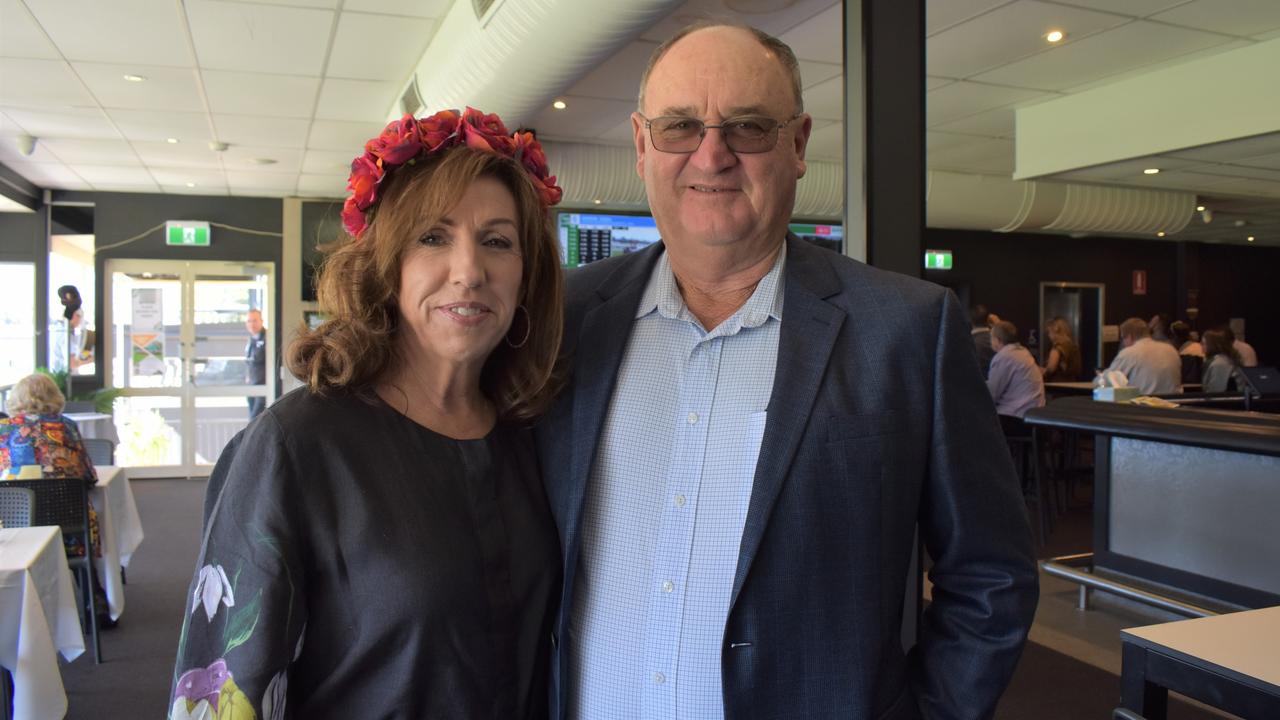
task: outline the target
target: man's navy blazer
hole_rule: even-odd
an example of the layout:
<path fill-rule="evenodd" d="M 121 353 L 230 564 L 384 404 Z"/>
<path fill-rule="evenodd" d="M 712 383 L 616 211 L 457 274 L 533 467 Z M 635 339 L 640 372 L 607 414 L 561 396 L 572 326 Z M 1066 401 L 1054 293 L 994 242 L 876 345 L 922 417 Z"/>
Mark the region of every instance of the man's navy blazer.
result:
<path fill-rule="evenodd" d="M 789 236 L 777 369 L 746 519 L 721 654 L 725 717 L 742 718 L 980 718 L 990 716 L 1015 667 L 1035 611 L 1038 587 L 1028 521 L 1010 457 L 976 359 L 968 323 L 953 293 L 936 285 L 871 267 Z M 583 502 L 599 438 L 641 295 L 663 246 L 659 242 L 641 252 L 605 260 L 568 273 L 564 348 L 571 361 L 569 385 L 536 427 L 541 467 L 565 554 L 564 584 L 553 667 L 553 718 L 564 718 L 571 606 L 580 553 Z M 905 654 L 900 639 L 904 596 L 917 523 L 931 561 L 932 603 L 925 609 L 916 648 Z"/>

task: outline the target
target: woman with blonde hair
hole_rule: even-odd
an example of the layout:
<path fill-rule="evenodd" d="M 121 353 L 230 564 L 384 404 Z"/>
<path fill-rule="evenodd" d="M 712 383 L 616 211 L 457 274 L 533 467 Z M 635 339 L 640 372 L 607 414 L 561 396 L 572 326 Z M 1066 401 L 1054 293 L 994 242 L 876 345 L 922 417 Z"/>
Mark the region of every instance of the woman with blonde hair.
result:
<path fill-rule="evenodd" d="M 1063 317 L 1054 317 L 1047 326 L 1047 334 L 1051 347 L 1046 364 L 1042 369 L 1045 382 L 1070 382 L 1080 380 L 1082 362 L 1079 346 L 1075 343 L 1069 323 Z"/>
<path fill-rule="evenodd" d="M 16 474 L 25 466 L 38 466 L 42 477 L 83 477 L 91 488 L 96 482 L 96 475 L 75 423 L 61 414 L 65 406 L 65 398 L 51 377 L 42 373 L 36 373 L 23 378 L 10 389 L 5 404 L 9 417 L 0 419 L 0 473 Z"/>
<path fill-rule="evenodd" d="M 508 133 L 500 119 L 470 109 L 395 121 L 354 160 L 343 217 L 349 236 L 329 249 L 317 283 L 325 322 L 314 330 L 301 329 L 287 356 L 290 369 L 307 384 L 266 409 L 226 448 L 209 481 L 203 544 L 180 642 L 170 717 L 271 718 L 293 717 L 464 718 L 536 718 L 545 716 L 551 629 L 560 586 L 559 543 L 538 475 L 527 424 L 551 401 L 562 320 L 560 259 L 547 209 L 560 195 L 538 143 L 530 133 Z"/>

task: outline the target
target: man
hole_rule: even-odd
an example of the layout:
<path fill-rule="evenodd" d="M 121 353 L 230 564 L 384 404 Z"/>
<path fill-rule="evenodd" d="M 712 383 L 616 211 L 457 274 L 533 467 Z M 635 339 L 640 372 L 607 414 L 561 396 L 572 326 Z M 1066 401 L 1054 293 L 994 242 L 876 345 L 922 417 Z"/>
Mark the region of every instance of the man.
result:
<path fill-rule="evenodd" d="M 987 386 L 999 416 L 1022 418 L 1029 409 L 1045 406 L 1045 390 L 1042 372 L 1029 351 L 1020 344 L 1016 326 L 1008 321 L 1000 321 L 991 328 L 991 343 L 995 353 L 991 363 Z"/>
<path fill-rule="evenodd" d="M 989 312 L 985 305 L 980 304 L 970 309 L 971 334 L 977 354 L 979 366 L 984 378 L 988 378 L 990 365 L 995 352 L 992 341 L 991 328 L 989 321 Z"/>
<path fill-rule="evenodd" d="M 1125 375 L 1129 386 L 1137 388 L 1144 395 L 1181 393 L 1181 360 L 1177 350 L 1169 343 L 1151 339 L 1149 325 L 1140 318 L 1132 317 L 1123 322 L 1119 329 L 1121 340 L 1121 349 L 1106 372 L 1119 371 Z"/>
<path fill-rule="evenodd" d="M 567 285 L 565 343 L 576 368 L 570 384 L 537 429 L 541 466 L 565 553 L 565 581 L 553 669 L 554 718 L 976 718 L 989 716 L 1019 656 L 1038 596 L 1029 529 L 1014 474 L 955 296 L 932 284 L 877 270 L 801 242 L 786 231 L 812 122 L 802 109 L 797 61 L 784 43 L 745 28 L 716 26 L 687 30 L 657 49 L 641 83 L 639 110 L 633 117 L 637 163 L 663 242 L 571 272 Z M 898 636 L 917 523 L 931 557 L 933 592 L 914 651 L 905 657 Z"/>
<path fill-rule="evenodd" d="M 252 385 L 264 385 L 266 381 L 266 334 L 261 312 L 257 309 L 249 309 L 245 324 L 250 336 L 245 348 L 246 368 L 246 383 Z M 265 404 L 265 396 L 248 396 L 249 419 L 253 421 L 262 411 Z"/>

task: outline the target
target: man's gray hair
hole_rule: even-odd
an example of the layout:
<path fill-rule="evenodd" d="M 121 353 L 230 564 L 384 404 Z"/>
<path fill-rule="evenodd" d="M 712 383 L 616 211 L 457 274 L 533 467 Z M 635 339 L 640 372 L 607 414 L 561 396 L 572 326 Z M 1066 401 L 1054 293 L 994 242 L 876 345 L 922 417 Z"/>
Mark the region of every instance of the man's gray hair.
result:
<path fill-rule="evenodd" d="M 1006 321 L 1000 321 L 991 326 L 992 336 L 997 339 L 1002 343 L 1007 345 L 1019 343 L 1019 337 L 1017 328 L 1012 322 Z"/>
<path fill-rule="evenodd" d="M 652 54 L 641 78 L 638 99 L 638 112 L 644 113 L 645 90 L 652 70 L 671 48 L 682 39 L 695 32 L 706 29 L 723 27 L 741 29 L 750 33 L 765 48 L 773 53 L 789 76 L 795 100 L 795 114 L 803 112 L 802 85 L 799 63 L 792 49 L 784 42 L 756 28 L 743 24 L 723 21 L 701 20 L 686 26 L 656 48 Z"/>

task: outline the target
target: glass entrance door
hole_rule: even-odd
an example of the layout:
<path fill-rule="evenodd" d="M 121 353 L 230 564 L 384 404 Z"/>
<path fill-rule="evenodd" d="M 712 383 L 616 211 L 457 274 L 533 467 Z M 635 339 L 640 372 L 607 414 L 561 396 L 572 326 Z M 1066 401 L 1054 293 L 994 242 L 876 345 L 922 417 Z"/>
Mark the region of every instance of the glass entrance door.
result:
<path fill-rule="evenodd" d="M 226 443 L 249 422 L 253 398 L 262 405 L 276 394 L 275 348 L 270 331 L 253 337 L 247 327 L 251 312 L 257 310 L 263 318 L 271 318 L 274 310 L 274 266 L 269 263 L 238 263 L 214 261 L 112 260 L 107 263 L 106 292 L 111 301 L 106 310 L 106 354 L 111 360 L 106 369 L 106 386 L 120 390 L 113 417 L 117 435 L 116 463 L 130 468 L 131 477 L 207 476 Z"/>

